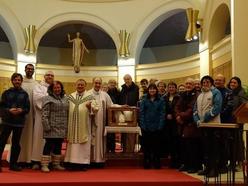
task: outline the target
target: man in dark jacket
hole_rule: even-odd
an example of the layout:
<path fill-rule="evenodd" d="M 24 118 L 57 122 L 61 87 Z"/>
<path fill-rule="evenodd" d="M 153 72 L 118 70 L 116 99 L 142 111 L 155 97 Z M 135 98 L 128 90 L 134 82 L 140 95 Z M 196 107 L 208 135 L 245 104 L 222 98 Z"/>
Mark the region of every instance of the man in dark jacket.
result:
<path fill-rule="evenodd" d="M 132 77 L 128 74 L 127 74 L 123 77 L 125 83 L 122 86 L 122 87 L 120 95 L 120 104 L 125 105 L 125 104 L 131 106 L 136 106 L 138 101 L 139 101 L 139 87 L 132 81 Z"/>
<path fill-rule="evenodd" d="M 229 89 L 225 87 L 225 78 L 222 74 L 218 74 L 215 78 L 214 80 L 214 84 L 217 89 L 221 92 L 222 96 L 222 107 L 220 115 L 221 119 L 221 123 L 232 123 L 233 121 L 232 113 L 233 111 L 233 107 L 234 103 L 233 102 L 233 98 L 232 91 Z M 219 159 L 219 166 L 218 164 L 221 173 L 225 173 L 227 172 L 227 168 L 226 166 L 229 159 L 229 152 L 230 152 L 228 139 L 230 139 L 231 134 L 229 130 L 228 129 L 226 130 L 223 129 L 219 131 L 216 131 L 220 137 L 219 142 L 220 140 L 220 147 L 219 149 L 220 155 L 218 156 L 223 157 Z"/>
<path fill-rule="evenodd" d="M 181 143 L 179 147 L 180 148 L 179 153 L 180 151 L 180 159 L 181 167 L 178 169 L 181 171 L 186 171 L 189 173 L 195 173 L 199 170 L 201 169 L 201 165 L 200 142 L 200 135 L 199 130 L 193 120 L 193 107 L 197 98 L 197 94 L 195 90 L 194 89 L 194 81 L 192 78 L 188 78 L 185 82 L 186 91 L 181 94 L 180 98 L 175 107 L 176 118 L 176 122 L 178 126 L 178 129 L 180 137 L 180 141 Z"/>
<path fill-rule="evenodd" d="M 15 171 L 21 171 L 21 169 L 17 164 L 18 157 L 21 149 L 19 144 L 21 135 L 25 120 L 25 115 L 29 112 L 30 108 L 30 103 L 29 98 L 27 92 L 22 89 L 21 86 L 23 79 L 22 75 L 18 73 L 14 73 L 11 77 L 11 81 L 13 85 L 13 87 L 3 92 L 0 104 L 0 108 L 2 113 L 3 113 L 2 118 L 2 131 L 0 137 L 0 157 L 2 157 L 3 152 L 8 139 L 11 132 L 13 133 L 12 140 L 11 152 L 10 161 L 10 168 L 8 169 Z M 0 173 L 1 171 L 1 165 L 0 163 Z"/>
<path fill-rule="evenodd" d="M 122 88 L 120 94 L 120 104 L 123 105 L 133 106 L 137 106 L 137 102 L 139 101 L 139 87 L 132 81 L 132 77 L 128 74 L 127 73 L 124 77 L 124 82 L 126 83 L 122 85 Z M 134 151 L 135 143 L 135 134 L 128 134 L 126 135 L 122 135 L 123 147 L 123 151 L 126 152 L 132 152 Z"/>
<path fill-rule="evenodd" d="M 111 78 L 108 82 L 108 90 L 107 92 L 111 99 L 114 104 L 119 104 L 120 95 L 120 91 L 117 87 L 117 83 L 116 80 L 112 79 Z M 107 134 L 107 152 L 115 152 L 115 135 L 114 133 L 111 133 Z"/>

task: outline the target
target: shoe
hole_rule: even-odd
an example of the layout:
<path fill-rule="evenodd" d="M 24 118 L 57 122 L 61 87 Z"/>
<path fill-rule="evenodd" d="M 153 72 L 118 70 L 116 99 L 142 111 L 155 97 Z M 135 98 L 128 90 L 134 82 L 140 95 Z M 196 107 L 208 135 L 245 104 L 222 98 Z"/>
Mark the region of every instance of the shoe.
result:
<path fill-rule="evenodd" d="M 144 169 L 151 169 L 151 161 L 148 159 L 144 159 L 143 165 Z"/>
<path fill-rule="evenodd" d="M 82 171 L 86 171 L 89 170 L 85 167 L 82 167 L 78 170 Z"/>
<path fill-rule="evenodd" d="M 41 171 L 45 173 L 49 173 L 50 171 L 50 170 L 47 165 L 42 165 L 41 167 Z"/>
<path fill-rule="evenodd" d="M 144 165 L 144 169 L 151 169 L 151 166 L 149 165 Z"/>
<path fill-rule="evenodd" d="M 195 169 L 190 169 L 186 172 L 190 174 L 197 173 L 197 170 Z"/>
<path fill-rule="evenodd" d="M 197 173 L 197 175 L 206 175 L 207 172 L 205 168 L 204 170 L 199 170 Z"/>
<path fill-rule="evenodd" d="M 237 164 L 235 168 L 235 172 L 242 172 L 243 170 L 242 166 L 239 164 Z"/>
<path fill-rule="evenodd" d="M 179 169 L 180 167 L 181 166 L 176 163 L 171 163 L 169 166 L 169 168 L 174 169 Z"/>
<path fill-rule="evenodd" d="M 182 171 L 188 171 L 188 169 L 185 165 L 181 165 L 179 169 L 177 170 Z"/>
<path fill-rule="evenodd" d="M 161 169 L 161 163 L 160 158 L 155 158 L 153 162 L 153 167 L 156 169 Z"/>
<path fill-rule="evenodd" d="M 225 167 L 221 168 L 220 169 L 220 173 L 223 174 L 227 173 L 228 172 L 228 168 L 227 167 L 223 168 Z"/>
<path fill-rule="evenodd" d="M 154 169 L 161 169 L 161 165 L 159 164 L 155 164 L 154 167 Z"/>
<path fill-rule="evenodd" d="M 143 169 L 151 169 L 151 164 L 149 163 L 144 163 L 143 167 L 145 168 Z"/>
<path fill-rule="evenodd" d="M 9 168 L 9 170 L 16 171 L 22 171 L 22 168 L 19 166 L 15 164 L 13 166 L 12 164 Z"/>
<path fill-rule="evenodd" d="M 207 173 L 207 177 L 217 177 L 218 176 L 218 172 L 214 169 L 212 169 L 208 172 L 210 173 Z"/>
<path fill-rule="evenodd" d="M 40 169 L 40 165 L 38 164 L 33 164 L 32 169 L 35 170 L 39 170 Z"/>

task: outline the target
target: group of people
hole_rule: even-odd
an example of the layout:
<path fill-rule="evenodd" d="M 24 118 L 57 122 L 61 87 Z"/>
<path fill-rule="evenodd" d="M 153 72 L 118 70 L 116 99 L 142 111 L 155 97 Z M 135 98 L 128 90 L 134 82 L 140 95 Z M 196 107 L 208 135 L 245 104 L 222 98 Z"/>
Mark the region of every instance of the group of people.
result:
<path fill-rule="evenodd" d="M 205 76 L 199 81 L 188 77 L 184 83 L 179 86 L 174 82 L 166 83 L 162 81 L 142 79 L 139 86 L 134 83 L 131 76 L 127 74 L 123 77 L 124 83 L 119 91 L 116 80 L 111 80 L 107 83 L 103 83 L 100 77 L 93 78 L 92 89 L 86 90 L 87 82 L 83 79 L 78 79 L 75 83 L 75 92 L 66 96 L 62 82 L 54 80 L 54 74 L 51 70 L 46 72 L 43 80 L 39 83 L 33 79 L 34 67 L 31 63 L 25 66 L 25 77 L 18 73 L 14 73 L 11 78 L 13 87 L 3 92 L 0 104 L 0 112 L 2 119 L 0 138 L 0 157 L 2 157 L 3 151 L 11 132 L 12 136 L 10 155 L 10 170 L 21 171 L 21 165 L 30 166 L 34 169 L 40 169 L 44 172 L 50 172 L 51 168 L 57 170 L 65 170 L 64 166 L 74 170 L 86 170 L 89 165 L 103 167 L 105 163 L 105 152 L 115 152 L 116 147 L 115 140 L 115 134 L 108 134 L 105 149 L 103 131 L 107 123 L 107 108 L 114 106 L 138 106 L 138 124 L 143 132 L 140 140 L 141 150 L 144 154 L 144 169 L 152 168 L 161 169 L 161 157 L 170 157 L 170 167 L 191 173 L 207 174 L 209 176 L 217 176 L 219 169 L 226 171 L 226 166 L 230 156 L 228 145 L 229 131 L 221 131 L 203 132 L 199 127 L 201 123 L 235 123 L 236 119 L 233 114 L 236 108 L 247 100 L 241 81 L 238 77 L 231 77 L 226 89 L 224 76 L 219 74 L 214 79 L 210 76 Z M 121 141 L 123 152 L 133 152 L 135 147 L 135 134 L 121 134 Z M 239 146 L 238 161 L 243 161 L 242 126 L 237 146 Z M 61 152 L 63 144 L 66 144 L 64 157 Z M 62 167 L 61 160 L 65 161 Z"/>
<path fill-rule="evenodd" d="M 170 156 L 170 168 L 176 168 L 180 171 L 186 171 L 189 173 L 196 173 L 213 177 L 219 174 L 227 171 L 228 162 L 231 158 L 231 154 L 229 146 L 232 136 L 230 130 L 219 130 L 215 129 L 209 130 L 202 130 L 200 126 L 203 123 L 237 123 L 234 112 L 241 104 L 248 101 L 240 79 L 236 76 L 231 78 L 225 88 L 225 77 L 219 73 L 214 79 L 210 76 L 205 76 L 200 80 L 195 80 L 191 78 L 187 78 L 183 86 L 184 88 L 179 91 L 176 82 L 170 82 L 166 85 L 164 82 L 155 80 L 148 84 L 148 80 L 144 79 L 140 81 L 142 92 L 146 94 L 140 98 L 140 126 L 142 130 L 142 141 L 144 156 L 144 168 L 149 168 L 153 165 L 156 168 L 160 168 L 160 157 Z M 242 130 L 242 125 L 240 125 L 240 130 L 236 146 L 238 150 L 236 154 L 238 164 L 244 160 Z"/>
<path fill-rule="evenodd" d="M 63 165 L 74 170 L 86 170 L 89 165 L 99 167 L 103 167 L 105 162 L 105 154 L 103 130 L 107 122 L 107 108 L 114 105 L 121 100 L 118 94 L 115 101 L 115 94 L 110 97 L 108 93 L 102 90 L 102 79 L 98 77 L 93 78 L 92 84 L 92 89 L 86 91 L 86 81 L 83 79 L 78 79 L 75 83 L 75 91 L 69 95 L 65 94 L 63 84 L 59 81 L 54 81 L 54 73 L 51 71 L 47 71 L 44 76 L 44 80 L 39 83 L 33 79 L 34 67 L 31 63 L 25 66 L 26 76 L 23 78 L 21 74 L 17 73 L 12 74 L 11 81 L 14 86 L 3 92 L 0 104 L 1 117 L 2 119 L 0 137 L 0 157 L 2 157 L 3 152 L 11 132 L 13 132 L 11 144 L 10 157 L 10 170 L 17 171 L 21 171 L 23 166 L 33 167 L 31 169 L 39 169 L 43 172 L 50 172 L 51 168 L 57 170 L 65 170 L 60 161 L 64 161 Z M 124 95 L 124 90 L 122 100 L 123 105 L 135 105 L 136 103 L 134 95 L 136 94 L 138 101 L 138 86 L 133 83 L 130 75 L 126 75 L 124 79 L 126 83 L 124 87 L 129 90 L 134 88 L 137 93 Z M 113 91 L 117 90 L 116 85 L 116 81 L 112 80 Z M 62 156 L 63 144 L 66 144 L 64 156 Z M 125 140 L 129 140 L 128 134 Z M 2 167 L 0 163 L 0 169 L 2 172 Z"/>

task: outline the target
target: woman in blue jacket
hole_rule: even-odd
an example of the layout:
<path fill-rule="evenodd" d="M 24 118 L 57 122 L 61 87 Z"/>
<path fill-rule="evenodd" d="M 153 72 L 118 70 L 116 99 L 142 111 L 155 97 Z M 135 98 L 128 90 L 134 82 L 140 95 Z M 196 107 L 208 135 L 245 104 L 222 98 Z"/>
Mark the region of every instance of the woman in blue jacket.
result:
<path fill-rule="evenodd" d="M 157 86 L 154 84 L 150 84 L 148 87 L 148 91 L 147 95 L 145 95 L 140 104 L 140 126 L 142 130 L 142 135 L 144 147 L 143 152 L 144 150 L 144 168 L 147 169 L 151 168 L 152 164 L 156 169 L 161 169 L 160 158 L 160 135 L 165 123 L 165 105 L 164 100 L 159 97 L 158 92 Z"/>

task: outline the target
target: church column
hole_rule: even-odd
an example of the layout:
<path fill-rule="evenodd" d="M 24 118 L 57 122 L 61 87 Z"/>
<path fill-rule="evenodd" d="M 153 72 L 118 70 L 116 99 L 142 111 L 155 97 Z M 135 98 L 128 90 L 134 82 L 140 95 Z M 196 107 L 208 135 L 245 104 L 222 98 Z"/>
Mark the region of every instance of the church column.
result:
<path fill-rule="evenodd" d="M 200 44 L 200 53 L 199 51 L 200 57 L 200 78 L 201 78 L 206 75 L 210 75 L 211 77 L 212 73 L 212 62 L 210 54 L 210 48 L 209 50 L 208 46 L 203 46 L 203 44 Z"/>
<path fill-rule="evenodd" d="M 247 14 L 248 6 L 248 2 L 247 0 L 243 1 L 231 0 L 231 32 L 232 54 L 232 75 L 234 76 L 238 76 L 241 80 L 243 85 L 248 85 L 248 75 L 247 71 L 248 59 L 247 45 L 248 41 L 247 36 L 248 31 L 248 27 L 246 25 L 248 12 Z M 244 138 L 246 149 L 247 147 L 246 136 L 245 134 L 243 140 Z M 248 128 L 248 124 L 244 124 L 244 129 L 247 130 Z"/>
<path fill-rule="evenodd" d="M 247 71 L 248 59 L 247 45 L 248 41 L 247 35 L 248 31 L 247 22 L 248 1 L 246 0 L 240 1 L 235 0 L 231 0 L 231 31 L 232 53 L 232 72 L 233 76 L 238 76 L 242 80 L 242 84 L 247 85 L 248 85 L 248 75 Z"/>
<path fill-rule="evenodd" d="M 36 55 L 34 54 L 35 55 L 31 54 L 19 53 L 17 56 L 17 72 L 23 74 L 21 75 L 25 75 L 25 66 L 30 63 L 31 65 L 32 63 L 35 67 L 36 61 Z"/>
<path fill-rule="evenodd" d="M 123 78 L 125 74 L 130 74 L 133 80 L 134 83 L 135 81 L 135 62 L 134 58 L 119 58 L 118 61 L 118 86 L 121 87 L 121 86 L 124 82 Z"/>

